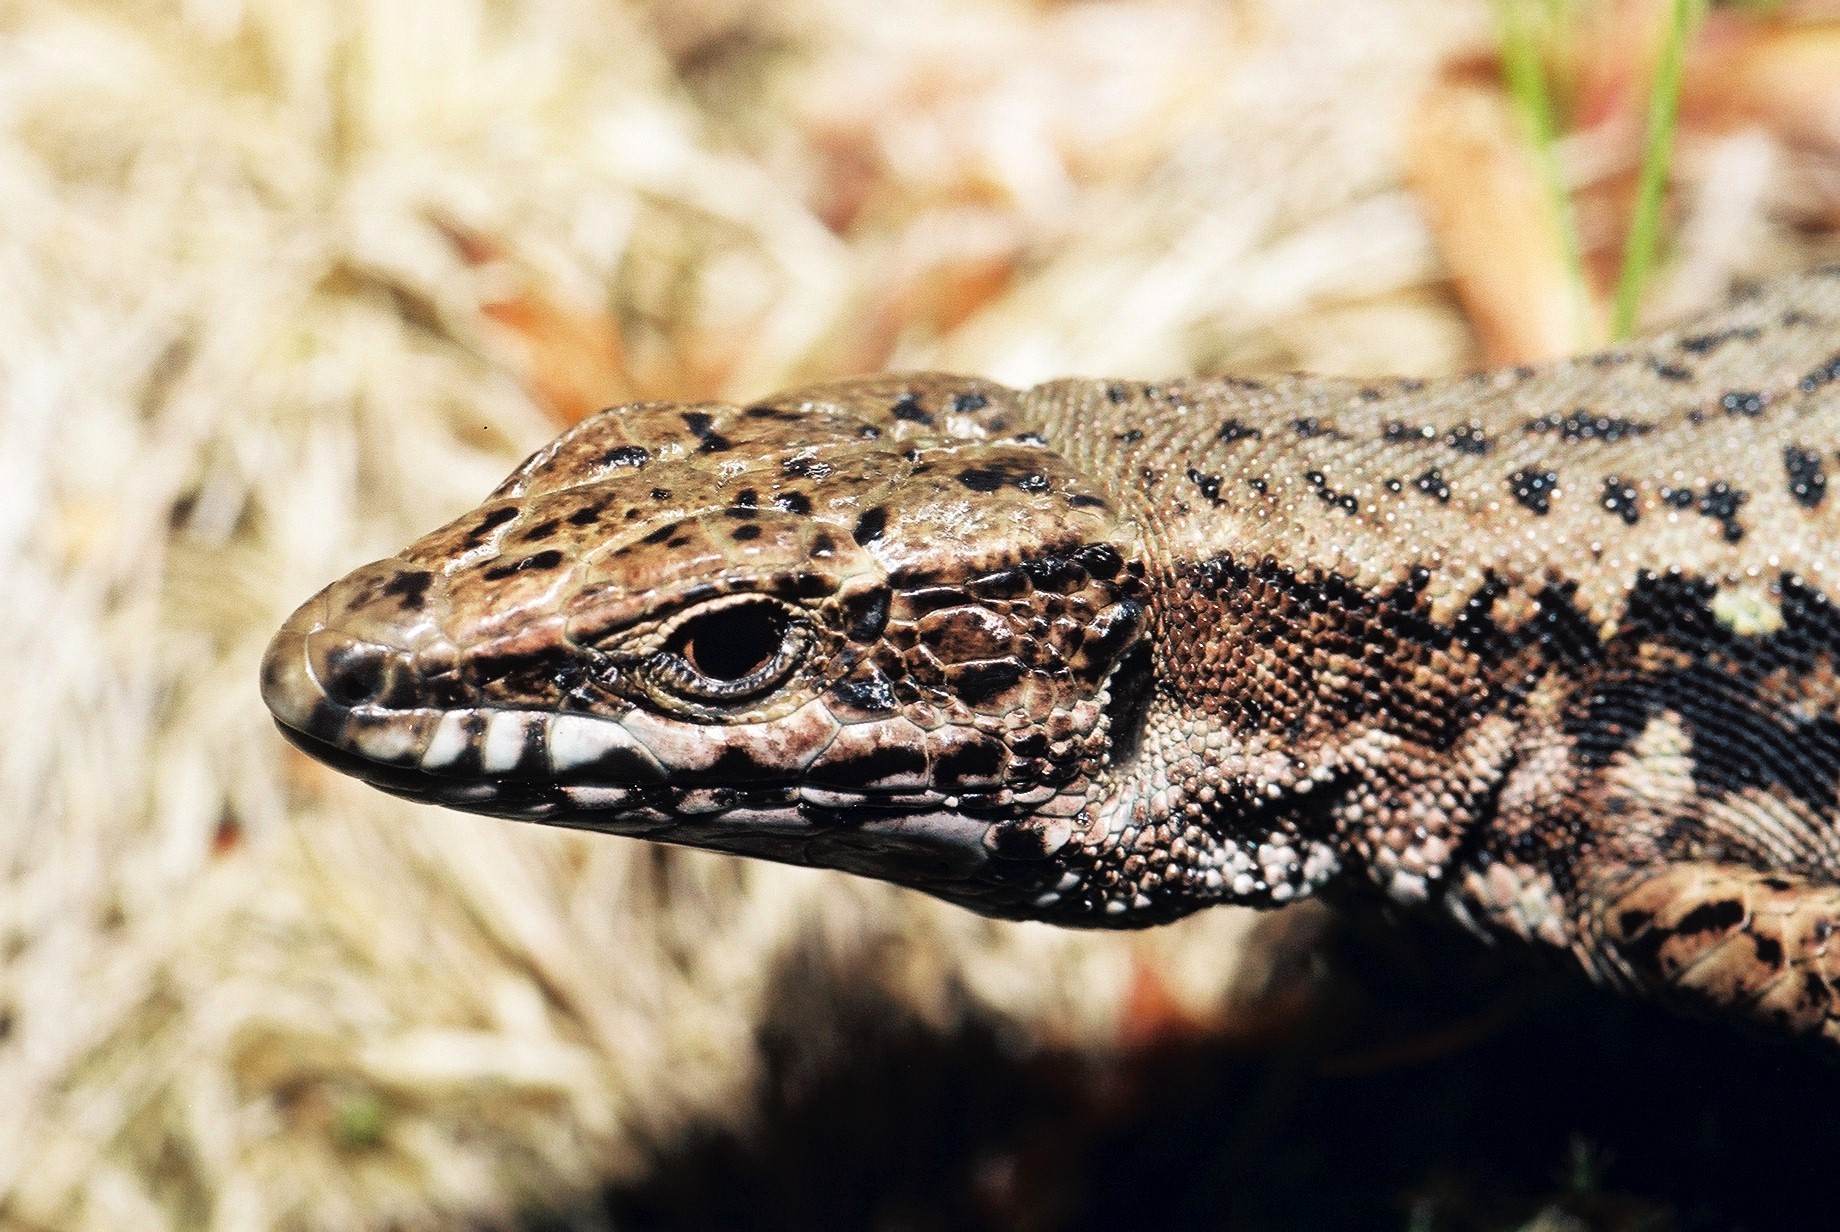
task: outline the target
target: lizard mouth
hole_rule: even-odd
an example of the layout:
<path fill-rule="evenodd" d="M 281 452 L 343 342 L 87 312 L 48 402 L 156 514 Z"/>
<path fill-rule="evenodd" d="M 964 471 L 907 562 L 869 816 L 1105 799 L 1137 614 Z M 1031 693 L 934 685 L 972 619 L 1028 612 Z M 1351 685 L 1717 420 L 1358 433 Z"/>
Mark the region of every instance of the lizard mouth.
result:
<path fill-rule="evenodd" d="M 663 782 L 622 785 L 580 779 L 460 775 L 408 765 L 387 765 L 277 719 L 280 733 L 297 749 L 325 765 L 394 795 L 464 811 L 637 837 L 802 865 L 843 868 L 871 876 L 927 874 L 945 880 L 970 877 L 986 866 L 991 856 L 984 839 L 993 824 L 944 807 L 931 793 L 859 793 L 845 800 L 836 793 L 790 782 L 708 787 Z"/>
<path fill-rule="evenodd" d="M 733 785 L 704 785 L 668 774 L 650 781 L 617 781 L 593 773 L 542 775 L 529 769 L 482 774 L 477 750 L 470 750 L 449 769 L 430 769 L 414 763 L 390 764 L 276 718 L 277 729 L 294 748 L 330 768 L 405 798 L 476 812 L 530 818 L 546 804 L 583 813 L 666 812 L 687 818 L 742 808 L 799 807 L 813 824 L 846 825 L 858 814 L 884 815 L 938 811 L 944 799 L 935 792 L 891 792 L 862 789 L 845 793 L 788 779 Z M 501 714 L 538 727 L 547 716 L 502 710 Z"/>

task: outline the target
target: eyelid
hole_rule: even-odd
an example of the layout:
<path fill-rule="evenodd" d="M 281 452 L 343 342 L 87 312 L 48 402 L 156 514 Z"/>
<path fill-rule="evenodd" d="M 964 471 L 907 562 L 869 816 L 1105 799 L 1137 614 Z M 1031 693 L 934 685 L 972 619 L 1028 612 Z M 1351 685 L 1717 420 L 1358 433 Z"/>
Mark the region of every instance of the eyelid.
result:
<path fill-rule="evenodd" d="M 776 601 L 756 595 L 744 595 L 697 606 L 668 621 L 650 641 L 655 647 L 636 664 L 637 673 L 666 698 L 691 705 L 722 705 L 758 699 L 784 683 L 803 665 L 817 641 L 816 631 L 802 612 Z M 711 617 L 738 604 L 768 603 L 786 620 L 777 645 L 757 670 L 731 680 L 722 680 L 698 670 L 684 654 L 670 648 L 691 622 Z"/>
<path fill-rule="evenodd" d="M 621 628 L 592 643 L 598 651 L 622 661 L 634 661 L 648 658 L 665 649 L 688 623 L 734 606 L 756 603 L 766 603 L 784 609 L 789 623 L 806 617 L 803 612 L 771 596 L 751 591 L 739 591 L 693 602 L 673 613 Z"/>
<path fill-rule="evenodd" d="M 661 647 L 669 644 L 686 625 L 739 606 L 767 605 L 779 610 L 790 623 L 802 617 L 803 613 L 771 596 L 743 591 L 707 600 L 690 606 L 673 616 L 667 618 L 657 629 L 656 644 Z"/>

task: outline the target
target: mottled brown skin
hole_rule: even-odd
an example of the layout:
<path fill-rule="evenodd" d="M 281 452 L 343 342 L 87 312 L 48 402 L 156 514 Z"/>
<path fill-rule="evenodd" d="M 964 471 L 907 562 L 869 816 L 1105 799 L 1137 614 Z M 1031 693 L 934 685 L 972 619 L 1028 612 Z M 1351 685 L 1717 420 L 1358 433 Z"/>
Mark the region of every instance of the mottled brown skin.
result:
<path fill-rule="evenodd" d="M 988 914 L 1103 927 L 1153 924 L 1216 902 L 1274 905 L 1331 887 L 1441 906 L 1474 928 L 1568 950 L 1595 977 L 1840 1043 L 1840 818 L 1840 500 L 1826 485 L 1840 458 L 1840 270 L 1827 268 L 1750 292 L 1722 314 L 1652 341 L 1565 363 L 1428 382 L 1210 379 L 1145 385 L 1071 379 L 1019 392 L 967 377 L 898 375 L 805 389 L 754 406 L 643 404 L 604 411 L 537 453 L 476 511 L 330 586 L 287 622 L 264 663 L 264 694 L 285 732 L 309 752 L 394 792 L 454 807 L 849 870 L 914 886 Z"/>

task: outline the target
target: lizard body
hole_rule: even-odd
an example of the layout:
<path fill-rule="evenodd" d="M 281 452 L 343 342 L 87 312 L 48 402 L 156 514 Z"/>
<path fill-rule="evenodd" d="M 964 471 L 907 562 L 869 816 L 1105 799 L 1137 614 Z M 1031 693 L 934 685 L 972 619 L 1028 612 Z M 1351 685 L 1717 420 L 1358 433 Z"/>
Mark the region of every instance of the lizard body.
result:
<path fill-rule="evenodd" d="M 1272 906 L 1321 890 L 1367 886 L 1399 902 L 1437 904 L 1474 928 L 1566 950 L 1594 977 L 1840 1042 L 1840 562 L 1840 497 L 1826 490 L 1840 455 L 1840 267 L 1755 289 L 1722 313 L 1646 342 L 1556 364 L 1422 382 L 1216 378 L 1158 384 L 1064 380 L 1021 392 L 964 376 L 893 375 L 807 388 L 752 405 L 643 403 L 595 415 L 535 454 L 475 511 L 325 589 L 288 621 L 263 664 L 263 694 L 288 737 L 312 755 L 396 793 L 453 807 L 837 868 L 908 884 L 991 915 L 1100 926 L 1152 925 L 1219 901 Z"/>

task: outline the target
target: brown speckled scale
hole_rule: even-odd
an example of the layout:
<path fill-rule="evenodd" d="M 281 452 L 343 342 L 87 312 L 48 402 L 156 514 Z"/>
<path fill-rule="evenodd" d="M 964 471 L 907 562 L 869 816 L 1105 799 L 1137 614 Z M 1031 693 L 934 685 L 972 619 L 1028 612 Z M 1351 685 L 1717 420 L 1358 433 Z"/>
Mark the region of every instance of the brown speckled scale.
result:
<path fill-rule="evenodd" d="M 1069 379 L 1018 392 L 970 377 L 894 375 L 803 389 L 751 406 L 644 403 L 601 412 L 534 455 L 474 512 L 323 590 L 283 627 L 264 665 L 264 696 L 291 740 L 385 789 L 454 807 L 849 870 L 914 886 L 988 914 L 1110 927 L 1159 923 L 1216 902 L 1276 904 L 1331 887 L 1442 907 L 1472 927 L 1569 951 L 1597 978 L 1840 1043 L 1840 499 L 1826 485 L 1840 458 L 1840 270 L 1827 268 L 1756 289 L 1719 315 L 1650 341 L 1563 363 L 1427 382 L 1220 378 L 1150 385 Z"/>

